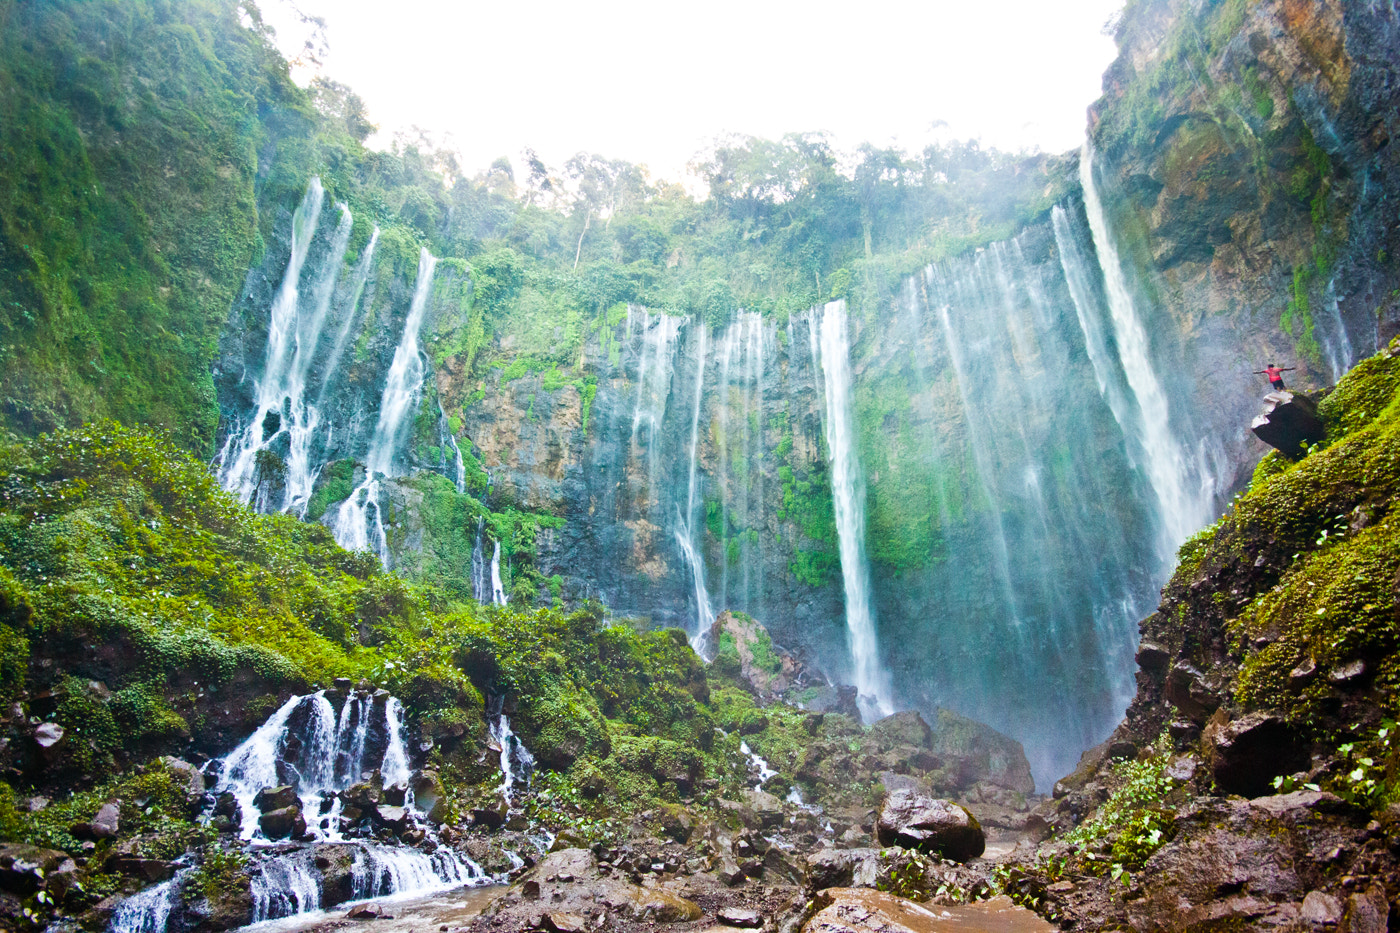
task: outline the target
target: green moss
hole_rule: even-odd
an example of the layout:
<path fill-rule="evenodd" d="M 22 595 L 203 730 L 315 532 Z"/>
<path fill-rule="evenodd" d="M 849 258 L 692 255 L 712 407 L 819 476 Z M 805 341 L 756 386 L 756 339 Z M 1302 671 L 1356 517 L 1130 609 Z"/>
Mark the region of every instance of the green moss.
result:
<path fill-rule="evenodd" d="M 1183 549 L 1183 562 L 1169 587 L 1187 586 L 1202 570 L 1213 572 L 1237 562 L 1276 569 L 1229 626 L 1241 664 L 1235 687 L 1237 700 L 1246 708 L 1280 709 L 1304 735 L 1325 739 L 1336 688 L 1322 675 L 1355 660 L 1365 660 L 1374 679 L 1377 700 L 1390 715 L 1400 682 L 1400 664 L 1393 655 L 1400 639 L 1393 612 L 1392 585 L 1400 569 L 1400 522 L 1389 506 L 1400 485 L 1400 361 L 1389 349 L 1355 367 L 1319 407 L 1329 432 L 1325 446 L 1294 464 L 1275 454 L 1261 463 L 1248 492 L 1236 500 L 1233 511 Z M 1299 686 L 1289 674 L 1308 660 L 1317 666 L 1319 677 Z M 1267 635 L 1262 648 L 1254 648 L 1256 638 Z"/>
<path fill-rule="evenodd" d="M 305 518 L 309 521 L 318 521 L 325 513 L 331 504 L 341 502 L 348 498 L 354 489 L 353 478 L 355 465 L 353 460 L 344 459 L 332 462 L 323 467 L 317 481 L 316 486 L 308 502 Z"/>

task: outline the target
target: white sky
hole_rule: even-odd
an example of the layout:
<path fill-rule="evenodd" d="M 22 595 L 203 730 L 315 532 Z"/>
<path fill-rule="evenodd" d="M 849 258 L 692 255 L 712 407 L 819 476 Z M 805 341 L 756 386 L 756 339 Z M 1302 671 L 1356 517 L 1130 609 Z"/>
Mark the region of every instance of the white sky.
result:
<path fill-rule="evenodd" d="M 381 132 L 371 143 L 386 146 L 396 132 L 418 126 L 458 150 L 469 175 L 505 154 L 519 167 L 519 153 L 529 145 L 553 168 L 581 150 L 649 166 L 653 177 L 681 180 L 687 163 L 719 134 L 738 133 L 775 138 L 792 131 L 829 131 L 840 149 L 852 149 L 863 141 L 917 150 L 932 138 L 978 138 L 996 148 L 1062 151 L 1079 146 L 1085 130 L 1085 108 L 1100 95 L 1101 75 L 1116 53 L 1112 41 L 1100 31 L 1124 0 L 872 0 L 846 4 L 717 0 L 685 4 L 625 0 L 496 2 L 433 0 L 260 0 L 265 19 L 278 30 L 283 49 L 294 55 L 305 36 L 285 4 L 325 20 L 328 45 L 321 71 L 359 92 Z"/>

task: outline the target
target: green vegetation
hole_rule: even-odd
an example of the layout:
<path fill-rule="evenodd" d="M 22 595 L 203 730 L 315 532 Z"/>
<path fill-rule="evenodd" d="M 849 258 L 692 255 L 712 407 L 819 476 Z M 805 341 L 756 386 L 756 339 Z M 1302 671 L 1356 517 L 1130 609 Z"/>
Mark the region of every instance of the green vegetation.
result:
<path fill-rule="evenodd" d="M 1164 774 L 1170 751 L 1163 751 L 1134 761 L 1119 762 L 1112 767 L 1110 779 L 1114 786 L 1107 801 L 1098 807 L 1091 817 L 1063 836 L 1061 840 L 1082 853 L 1083 868 L 1091 874 L 1107 874 L 1125 884 L 1129 883 L 1129 873 L 1141 867 L 1148 858 L 1172 837 L 1175 818 L 1167 800 L 1177 783 Z M 1161 740 L 1158 744 L 1169 749 L 1169 742 Z"/>

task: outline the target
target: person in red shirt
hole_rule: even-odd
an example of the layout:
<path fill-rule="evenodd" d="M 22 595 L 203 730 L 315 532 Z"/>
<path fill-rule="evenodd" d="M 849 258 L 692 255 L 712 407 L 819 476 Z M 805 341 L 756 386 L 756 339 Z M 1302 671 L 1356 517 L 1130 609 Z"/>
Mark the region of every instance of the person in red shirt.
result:
<path fill-rule="evenodd" d="M 1287 371 L 1294 371 L 1294 367 L 1282 368 L 1276 367 L 1274 363 L 1269 363 L 1264 371 L 1255 371 L 1255 374 L 1261 374 L 1266 375 L 1274 389 L 1281 391 L 1285 390 L 1285 385 L 1281 373 Z"/>

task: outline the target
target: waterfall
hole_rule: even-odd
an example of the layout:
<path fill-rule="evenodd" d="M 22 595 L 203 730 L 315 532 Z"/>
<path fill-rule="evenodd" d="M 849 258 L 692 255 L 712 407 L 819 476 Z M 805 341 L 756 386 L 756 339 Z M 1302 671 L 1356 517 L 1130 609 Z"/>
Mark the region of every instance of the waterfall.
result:
<path fill-rule="evenodd" d="M 870 706 L 865 715 L 887 715 L 893 711 L 886 672 L 881 668 L 873 609 L 870 570 L 865 551 L 865 485 L 858 458 L 851 400 L 851 381 L 847 318 L 844 301 L 829 302 L 822 311 L 818 326 L 815 309 L 809 321 L 815 343 L 819 343 L 819 360 L 824 379 L 826 410 L 826 430 L 831 467 L 832 489 L 846 607 L 847 643 L 852 662 L 852 677 L 861 699 Z M 815 331 L 819 327 L 819 342 Z"/>
<path fill-rule="evenodd" d="M 661 495 L 658 480 L 661 458 L 661 425 L 670 396 L 675 349 L 682 319 L 662 313 L 653 317 L 647 309 L 641 309 L 641 341 L 630 442 L 635 452 L 639 446 L 639 435 L 644 438 L 647 484 L 646 496 L 649 501 L 658 501 Z"/>
<path fill-rule="evenodd" d="M 450 848 L 443 846 L 431 853 L 411 848 L 366 844 L 357 851 L 352 871 L 353 899 L 360 900 L 404 893 L 425 894 L 457 887 L 467 883 L 488 881 L 480 867 L 470 860 L 460 857 Z"/>
<path fill-rule="evenodd" d="M 1067 213 L 1061 205 L 1052 208 L 1052 224 L 1058 253 L 1079 324 L 1085 338 L 1086 350 L 1095 374 L 1100 393 L 1108 404 L 1126 440 L 1136 439 L 1135 414 L 1124 392 L 1122 370 L 1111 350 L 1097 311 L 1098 304 L 1095 298 L 1089 264 L 1081 249 Z"/>
<path fill-rule="evenodd" d="M 777 771 L 771 767 L 765 759 L 752 751 L 745 741 L 741 740 L 740 751 L 748 760 L 750 767 L 757 775 L 758 779 L 754 789 L 759 791 L 767 781 L 778 775 Z"/>
<path fill-rule="evenodd" d="M 252 923 L 257 923 L 308 912 L 319 909 L 321 901 L 319 879 L 310 861 L 310 851 L 301 851 L 285 856 L 258 861 L 250 874 L 250 886 L 253 903 Z"/>
<path fill-rule="evenodd" d="M 386 732 L 386 748 L 381 766 L 382 776 L 385 786 L 407 786 L 411 774 L 407 757 L 407 750 L 402 740 L 403 708 L 398 698 L 390 697 L 385 702 Z"/>
<path fill-rule="evenodd" d="M 486 565 L 484 555 L 484 528 L 485 516 L 479 516 L 471 561 L 472 575 L 473 598 L 479 603 L 484 604 L 488 597 L 486 586 Z"/>
<path fill-rule="evenodd" d="M 345 302 L 341 324 L 324 365 L 324 375 L 316 404 L 318 408 L 323 406 L 325 397 L 336 373 L 358 316 L 359 304 L 370 275 L 380 230 L 376 224 L 370 238 L 356 265 L 348 298 Z"/>
<path fill-rule="evenodd" d="M 459 446 L 451 430 L 450 421 L 439 402 L 438 430 L 439 434 L 439 472 L 453 481 L 458 493 L 463 495 L 466 490 L 466 479 L 464 459 Z M 450 450 L 453 462 L 449 463 L 448 456 Z"/>
<path fill-rule="evenodd" d="M 528 783 L 534 771 L 535 762 L 530 752 L 512 731 L 508 717 L 502 712 L 497 717 L 490 731 L 491 738 L 500 748 L 500 767 L 502 775 L 502 783 L 499 790 L 508 807 L 513 806 L 513 796 L 514 788 L 517 783 Z"/>
<path fill-rule="evenodd" d="M 708 649 L 708 636 L 714 617 L 705 583 L 704 565 L 700 556 L 699 519 L 697 512 L 697 468 L 699 441 L 699 425 L 706 357 L 707 328 L 701 320 L 697 325 L 698 341 L 689 448 L 689 463 L 686 505 L 684 515 L 679 517 L 675 536 L 690 572 L 693 583 L 696 607 L 695 631 L 691 635 L 691 644 L 697 652 L 703 655 Z"/>
<path fill-rule="evenodd" d="M 380 491 L 378 475 L 392 476 L 394 459 L 418 399 L 426 370 L 419 342 L 419 335 L 425 316 L 437 259 L 422 247 L 414 294 L 401 338 L 393 357 L 381 398 L 377 422 L 366 459 L 366 479 L 339 508 L 332 529 L 338 543 L 350 550 L 364 550 L 373 548 L 387 570 L 390 559 L 378 496 Z M 371 512 L 374 524 L 371 528 Z"/>
<path fill-rule="evenodd" d="M 293 696 L 247 739 L 224 758 L 223 769 L 214 794 L 232 793 L 241 812 L 241 838 L 246 842 L 263 841 L 255 798 L 262 789 L 293 784 L 301 801 L 309 835 L 320 841 L 338 841 L 343 837 L 330 798 L 363 779 L 372 731 L 385 745 L 377 766 L 386 786 L 405 785 L 410 777 L 407 751 L 402 738 L 402 707 L 397 699 L 387 697 L 381 709 L 371 697 L 352 692 L 346 698 L 338 718 L 323 691 L 309 696 Z"/>
<path fill-rule="evenodd" d="M 187 876 L 193 869 L 187 868 L 179 871 L 173 878 L 138 893 L 121 902 L 114 913 L 108 927 L 108 933 L 165 933 L 168 920 L 179 899 L 182 886 Z"/>
<path fill-rule="evenodd" d="M 241 499 L 265 511 L 276 509 L 303 512 L 316 476 L 310 448 L 320 420 L 318 408 L 306 399 L 307 383 L 350 237 L 352 222 L 350 211 L 344 204 L 339 204 L 340 220 L 330 240 L 327 255 L 304 303 L 301 294 L 301 275 L 319 224 L 325 194 L 319 179 L 313 177 L 293 217 L 290 258 L 272 305 L 262 375 L 255 380 L 255 408 L 241 432 L 231 432 L 221 456 L 219 478 L 222 485 Z M 281 501 L 263 501 L 269 490 L 261 488 L 257 455 L 285 438 L 287 472 Z"/>
<path fill-rule="evenodd" d="M 492 596 L 492 601 L 495 605 L 504 606 L 507 602 L 507 596 L 503 586 L 500 569 L 500 559 L 501 549 L 499 541 L 495 541 L 493 554 L 490 566 L 490 572 Z"/>
<path fill-rule="evenodd" d="M 1145 456 L 1143 465 L 1157 499 L 1161 521 L 1163 559 L 1170 560 L 1177 546 L 1208 521 L 1209 499 L 1205 489 L 1191 490 L 1188 464 L 1170 425 L 1168 398 L 1156 374 L 1145 327 L 1137 311 L 1097 187 L 1093 169 L 1093 147 L 1086 141 L 1080 158 L 1080 177 L 1086 211 L 1103 278 L 1113 332 L 1129 387 L 1141 414 L 1138 435 Z"/>

